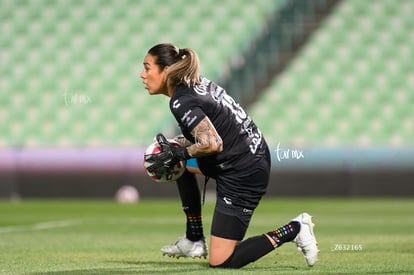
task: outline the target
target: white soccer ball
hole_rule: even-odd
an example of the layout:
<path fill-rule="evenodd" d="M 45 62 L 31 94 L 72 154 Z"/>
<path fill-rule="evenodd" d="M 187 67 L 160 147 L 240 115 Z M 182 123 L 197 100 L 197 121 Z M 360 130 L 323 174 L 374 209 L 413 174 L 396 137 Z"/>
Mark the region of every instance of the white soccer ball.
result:
<path fill-rule="evenodd" d="M 147 174 L 150 178 L 156 182 L 161 183 L 167 183 L 176 181 L 177 179 L 181 177 L 184 172 L 186 168 L 186 161 L 184 160 L 178 162 L 174 167 L 172 171 L 172 175 L 171 179 L 167 179 L 167 175 L 162 175 L 161 179 L 157 179 L 155 171 L 154 173 L 149 172 L 147 168 L 153 164 L 152 162 L 148 161 L 145 160 L 145 156 L 147 155 L 160 153 L 161 152 L 161 148 L 157 141 L 155 141 L 148 146 L 145 152 L 144 158 L 144 168 Z M 177 142 L 175 140 L 169 139 L 168 141 L 175 146 L 180 147 L 178 146 L 182 146 Z"/>
<path fill-rule="evenodd" d="M 122 185 L 117 191 L 115 195 L 116 201 L 120 203 L 127 204 L 135 203 L 139 202 L 140 196 L 138 191 L 134 186 L 128 185 Z"/>

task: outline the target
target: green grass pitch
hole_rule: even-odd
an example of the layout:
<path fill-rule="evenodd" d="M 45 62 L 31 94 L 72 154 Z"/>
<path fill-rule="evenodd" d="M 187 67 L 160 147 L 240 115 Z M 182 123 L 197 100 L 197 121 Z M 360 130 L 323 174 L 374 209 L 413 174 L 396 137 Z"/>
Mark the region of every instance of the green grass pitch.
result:
<path fill-rule="evenodd" d="M 208 268 L 207 259 L 173 259 L 161 255 L 160 247 L 173 241 L 184 233 L 184 218 L 178 200 L 144 200 L 134 205 L 123 205 L 107 200 L 25 200 L 18 202 L 0 201 L 0 274 L 238 274 L 414 274 L 414 199 L 383 199 L 375 198 L 365 199 L 323 198 L 276 198 L 266 197 L 256 211 L 251 223 L 247 236 L 261 234 L 287 222 L 302 211 L 307 211 L 314 216 L 315 230 L 321 252 L 318 263 L 312 268 L 307 267 L 301 254 L 292 243 L 286 244 L 258 261 L 238 270 L 220 270 Z M 205 230 L 208 234 L 214 202 L 206 202 L 204 209 Z"/>

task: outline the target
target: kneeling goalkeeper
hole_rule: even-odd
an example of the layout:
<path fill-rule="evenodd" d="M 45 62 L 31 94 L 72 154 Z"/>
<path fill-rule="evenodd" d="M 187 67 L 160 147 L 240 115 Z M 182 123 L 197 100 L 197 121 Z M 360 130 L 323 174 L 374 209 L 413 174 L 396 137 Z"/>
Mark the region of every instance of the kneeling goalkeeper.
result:
<path fill-rule="evenodd" d="M 196 53 L 188 48 L 180 49 L 171 44 L 158 44 L 150 49 L 144 59 L 144 68 L 141 74 L 145 87 L 151 95 L 162 94 L 170 98 L 169 106 L 181 129 L 183 137 L 177 139 L 183 147 L 179 148 L 172 146 L 162 134 L 157 135 L 157 140 L 162 148 L 162 152 L 151 156 L 153 167 L 165 172 L 179 160 L 196 159 L 196 165 L 189 165 L 187 171 L 176 181 L 187 222 L 185 236 L 174 243 L 161 249 L 163 254 L 174 257 L 206 257 L 208 253 L 203 230 L 200 192 L 194 173 L 199 172 L 207 177 L 215 179 L 217 195 L 211 229 L 209 263 L 211 267 L 232 268 L 239 268 L 260 258 L 286 242 L 294 241 L 304 254 L 307 265 L 312 266 L 317 260 L 318 248 L 313 232 L 313 225 L 310 214 L 302 213 L 285 225 L 258 236 L 254 236 L 244 240 L 246 232 L 253 214 L 268 186 L 271 164 L 269 149 L 262 134 L 256 125 L 239 104 L 220 87 L 213 82 L 199 75 L 199 61 Z"/>

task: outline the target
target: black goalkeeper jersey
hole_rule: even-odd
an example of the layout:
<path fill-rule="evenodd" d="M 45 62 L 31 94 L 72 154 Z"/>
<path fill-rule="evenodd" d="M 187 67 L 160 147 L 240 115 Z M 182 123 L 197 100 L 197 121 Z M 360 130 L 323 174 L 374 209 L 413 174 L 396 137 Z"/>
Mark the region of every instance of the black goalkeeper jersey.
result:
<path fill-rule="evenodd" d="M 193 129 L 203 118 L 208 117 L 222 139 L 223 143 L 223 151 L 214 155 L 198 158 L 198 164 L 201 171 L 206 175 L 215 178 L 217 174 L 237 167 L 237 170 L 251 167 L 255 159 L 264 155 L 268 149 L 261 132 L 252 120 L 238 103 L 222 88 L 206 78 L 202 78 L 201 84 L 193 87 L 188 87 L 181 85 L 176 88 L 173 95 L 170 100 L 170 109 L 177 121 L 185 137 L 195 144 L 194 138 L 190 133 Z"/>

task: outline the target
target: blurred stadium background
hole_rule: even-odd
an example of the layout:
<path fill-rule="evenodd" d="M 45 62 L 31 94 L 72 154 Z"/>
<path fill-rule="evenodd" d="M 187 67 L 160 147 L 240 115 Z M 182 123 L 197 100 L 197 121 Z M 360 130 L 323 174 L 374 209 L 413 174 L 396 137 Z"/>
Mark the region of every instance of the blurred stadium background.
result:
<path fill-rule="evenodd" d="M 371 1 L 349 0 L 263 0 L 249 1 L 227 0 L 183 0 L 165 1 L 111 0 L 0 0 L 1 35 L 0 40 L 0 197 L 111 197 L 121 185 L 135 185 L 143 197 L 176 196 L 175 185 L 155 185 L 143 174 L 142 161 L 143 150 L 157 132 L 172 136 L 179 131 L 167 107 L 168 98 L 148 95 L 139 78 L 143 58 L 149 48 L 157 43 L 168 42 L 195 49 L 200 57 L 203 75 L 217 82 L 245 106 L 262 130 L 272 149 L 273 165 L 269 195 L 302 196 L 414 196 L 414 0 L 383 0 Z"/>

